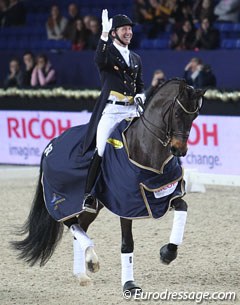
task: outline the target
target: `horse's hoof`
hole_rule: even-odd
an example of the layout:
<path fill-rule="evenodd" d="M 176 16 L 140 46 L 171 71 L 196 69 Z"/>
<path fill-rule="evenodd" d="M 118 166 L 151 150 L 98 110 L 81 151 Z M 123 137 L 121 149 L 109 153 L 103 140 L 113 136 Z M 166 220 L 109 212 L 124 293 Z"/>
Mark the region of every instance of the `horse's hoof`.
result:
<path fill-rule="evenodd" d="M 160 250 L 160 259 L 163 264 L 169 265 L 172 261 L 176 259 L 177 255 L 177 250 L 173 251 L 171 251 L 168 249 L 168 245 L 164 245 Z"/>
<path fill-rule="evenodd" d="M 132 296 L 133 296 L 137 293 L 141 293 L 142 291 L 141 287 L 140 287 L 133 281 L 129 281 L 125 282 L 125 283 L 123 287 L 123 294 L 124 298 L 128 299 Z"/>
<path fill-rule="evenodd" d="M 91 285 L 92 282 L 90 277 L 86 274 L 84 273 L 79 274 L 75 275 L 77 278 L 79 282 L 80 286 L 87 286 Z"/>
<path fill-rule="evenodd" d="M 93 247 L 88 247 L 86 250 L 86 264 L 87 268 L 90 272 L 95 273 L 99 271 L 100 267 L 100 266 L 97 254 L 95 252 Z"/>

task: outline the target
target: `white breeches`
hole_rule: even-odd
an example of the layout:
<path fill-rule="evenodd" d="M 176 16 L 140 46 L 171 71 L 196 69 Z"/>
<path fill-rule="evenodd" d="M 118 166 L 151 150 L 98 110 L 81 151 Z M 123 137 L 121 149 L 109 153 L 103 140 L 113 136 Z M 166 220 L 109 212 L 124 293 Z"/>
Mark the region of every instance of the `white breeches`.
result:
<path fill-rule="evenodd" d="M 96 139 L 96 145 L 98 150 L 98 154 L 101 158 L 102 157 L 105 149 L 107 139 L 118 124 L 124 119 L 130 117 L 134 117 L 138 116 L 135 105 L 125 106 L 120 105 L 106 104 L 106 106 L 102 114 L 102 116 L 99 122 L 97 130 Z"/>

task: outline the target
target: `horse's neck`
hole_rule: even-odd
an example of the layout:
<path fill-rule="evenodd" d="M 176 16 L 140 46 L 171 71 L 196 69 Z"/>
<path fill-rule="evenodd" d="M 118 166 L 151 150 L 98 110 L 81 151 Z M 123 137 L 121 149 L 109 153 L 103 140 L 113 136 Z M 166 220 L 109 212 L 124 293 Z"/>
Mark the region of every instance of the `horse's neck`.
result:
<path fill-rule="evenodd" d="M 143 166 L 152 168 L 156 170 L 160 171 L 164 162 L 167 158 L 171 156 L 169 145 L 165 147 L 144 127 L 140 119 L 139 119 L 131 126 L 130 126 L 126 133 L 126 139 L 128 147 L 129 155 L 130 159 L 131 159 Z"/>

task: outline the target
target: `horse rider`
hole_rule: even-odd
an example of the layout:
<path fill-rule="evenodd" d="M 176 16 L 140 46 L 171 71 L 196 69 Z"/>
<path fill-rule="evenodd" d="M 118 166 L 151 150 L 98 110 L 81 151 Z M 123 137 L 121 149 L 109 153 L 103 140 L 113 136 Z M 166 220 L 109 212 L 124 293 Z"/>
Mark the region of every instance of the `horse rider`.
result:
<path fill-rule="evenodd" d="M 90 149 L 96 148 L 88 170 L 83 204 L 83 210 L 93 213 L 97 212 L 97 200 L 91 195 L 91 191 L 95 183 L 100 170 L 101 162 L 107 139 L 115 128 L 124 118 L 137 116 L 137 106 L 140 106 L 145 101 L 144 86 L 142 78 L 142 65 L 140 56 L 128 49 L 130 43 L 133 35 L 132 29 L 134 25 L 130 18 L 125 15 L 119 14 L 110 19 L 108 17 L 108 12 L 105 8 L 102 12 L 102 32 L 95 54 L 95 59 L 100 75 L 102 87 L 101 93 L 98 101 L 93 111 L 85 137 L 83 147 L 82 154 L 84 154 Z M 112 42 L 108 41 L 110 35 Z"/>

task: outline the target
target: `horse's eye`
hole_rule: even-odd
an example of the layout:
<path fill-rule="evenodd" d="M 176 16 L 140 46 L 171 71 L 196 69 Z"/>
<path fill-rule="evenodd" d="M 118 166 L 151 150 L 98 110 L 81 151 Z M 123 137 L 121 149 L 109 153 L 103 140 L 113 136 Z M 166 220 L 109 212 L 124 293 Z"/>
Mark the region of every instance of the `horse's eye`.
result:
<path fill-rule="evenodd" d="M 176 111 L 175 114 L 175 118 L 179 118 L 180 116 L 179 111 Z"/>

